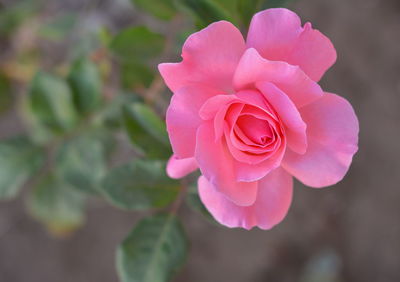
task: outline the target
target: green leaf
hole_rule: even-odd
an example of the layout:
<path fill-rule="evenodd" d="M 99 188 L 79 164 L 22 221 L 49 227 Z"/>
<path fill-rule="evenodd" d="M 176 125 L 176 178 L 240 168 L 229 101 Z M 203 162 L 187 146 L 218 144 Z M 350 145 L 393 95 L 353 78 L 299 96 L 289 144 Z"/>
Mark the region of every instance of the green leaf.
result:
<path fill-rule="evenodd" d="M 261 8 L 262 3 L 266 1 L 264 0 L 237 0 L 237 6 L 240 16 L 245 27 L 249 27 L 248 26 L 254 14 L 260 10 Z"/>
<path fill-rule="evenodd" d="M 227 20 L 238 26 L 247 27 L 253 15 L 263 9 L 286 6 L 285 5 L 292 0 L 177 0 L 178 6 L 189 11 L 195 17 L 198 28 L 202 28 L 213 22 L 221 20 Z"/>
<path fill-rule="evenodd" d="M 111 43 L 110 47 L 113 52 L 120 60 L 124 62 L 128 61 L 139 62 L 146 62 L 151 59 L 161 54 L 164 48 L 165 42 L 165 38 L 161 35 L 157 33 L 150 31 L 147 27 L 143 26 L 138 26 L 125 29 L 115 36 Z"/>
<path fill-rule="evenodd" d="M 45 127 L 56 133 L 59 133 L 71 129 L 77 122 L 77 114 L 73 102 L 72 95 L 67 83 L 62 79 L 53 75 L 43 72 L 38 72 L 32 82 L 31 88 L 28 99 L 29 106 L 32 113 L 37 119 L 37 121 Z"/>
<path fill-rule="evenodd" d="M 137 62 L 128 61 L 124 62 L 121 62 L 121 82 L 124 88 L 131 90 L 137 88 L 148 88 L 151 84 L 154 78 L 154 71 L 147 66 Z"/>
<path fill-rule="evenodd" d="M 105 108 L 99 113 L 96 116 L 94 123 L 100 125 L 100 126 L 113 131 L 119 129 L 123 126 L 123 122 L 121 116 L 121 109 L 124 105 L 132 103 L 133 101 L 137 101 L 138 97 L 132 93 L 120 91 L 117 95 L 113 100 L 109 102 Z"/>
<path fill-rule="evenodd" d="M 117 34 L 111 42 L 110 48 L 118 60 L 121 66 L 121 81 L 125 89 L 133 89 L 139 87 L 148 87 L 153 80 L 154 76 L 153 68 L 149 68 L 149 62 L 154 61 L 155 58 L 160 55 L 164 48 L 165 42 L 165 38 L 161 35 L 151 31 L 146 27 L 142 26 L 138 26 L 126 29 Z"/>
<path fill-rule="evenodd" d="M 202 203 L 197 191 L 197 187 L 195 186 L 190 186 L 190 187 L 187 194 L 186 201 L 187 205 L 194 211 L 200 214 L 205 217 L 208 221 L 215 223 L 217 223 L 216 222 L 213 217 L 205 207 L 203 203 Z"/>
<path fill-rule="evenodd" d="M 95 64 L 86 58 L 82 58 L 75 62 L 68 77 L 68 81 L 71 87 L 74 101 L 77 108 L 79 112 L 83 113 L 87 113 L 92 111 L 96 109 L 100 104 L 102 96 L 101 90 L 102 86 L 101 78 L 98 70 Z"/>
<path fill-rule="evenodd" d="M 182 266 L 187 256 L 187 241 L 181 224 L 175 215 L 160 214 L 141 220 L 119 247 L 117 251 L 117 269 L 121 282 L 166 282 L 170 280 Z"/>
<path fill-rule="evenodd" d="M 102 108 L 99 112 L 98 111 L 92 120 L 94 125 L 101 127 L 105 129 L 113 131 L 123 128 L 123 121 L 121 117 L 122 113 L 122 107 L 133 102 L 142 101 L 142 97 L 139 96 L 130 92 L 118 91 L 116 96 L 111 101 L 107 101 L 107 106 Z M 110 136 L 110 131 L 108 131 L 107 135 Z"/>
<path fill-rule="evenodd" d="M 237 10 L 241 19 L 241 22 L 246 31 L 254 14 L 260 11 L 265 9 L 279 7 L 283 7 L 287 4 L 294 0 L 235 0 L 237 6 Z"/>
<path fill-rule="evenodd" d="M 289 3 L 293 1 L 294 0 L 264 0 L 262 4 L 261 9 L 266 9 L 270 8 L 283 7 L 287 6 Z"/>
<path fill-rule="evenodd" d="M 219 1 L 213 0 L 177 0 L 177 3 L 184 9 L 190 11 L 193 16 L 195 17 L 199 27 L 204 27 L 213 22 L 221 20 L 227 20 L 231 22 L 235 22 L 233 14 L 232 16 L 232 12 L 227 9 L 229 5 L 228 1 L 220 0 Z M 220 4 L 225 1 L 224 5 Z"/>
<path fill-rule="evenodd" d="M 98 186 L 101 179 L 106 174 L 107 164 L 107 147 L 110 141 L 103 135 L 92 133 L 90 134 L 86 134 L 70 140 L 62 145 L 57 153 L 56 159 L 57 173 L 66 182 L 76 189 L 87 193 L 94 194 L 98 193 Z"/>
<path fill-rule="evenodd" d="M 220 7 L 220 8 L 224 10 L 227 15 L 228 13 L 232 23 L 237 24 L 238 22 L 238 15 L 237 4 L 238 0 L 210 0 Z"/>
<path fill-rule="evenodd" d="M 167 159 L 171 154 L 168 137 L 164 122 L 159 118 L 153 110 L 144 104 L 140 103 L 134 103 L 123 108 L 123 118 L 126 130 L 134 146 L 146 154 L 150 158 L 157 158 Z"/>
<path fill-rule="evenodd" d="M 47 227 L 49 231 L 57 235 L 63 235 L 72 231 L 79 227 L 83 224 L 85 217 L 84 213 L 85 199 L 84 195 L 75 190 L 65 183 L 53 175 L 48 175 L 41 180 L 41 181 L 33 190 L 28 200 L 28 207 L 33 216 Z"/>
<path fill-rule="evenodd" d="M 12 103 L 12 93 L 11 84 L 9 80 L 1 73 L 0 74 L 0 113 L 2 113 L 5 111 L 10 110 Z"/>
<path fill-rule="evenodd" d="M 165 145 L 169 145 L 169 141 L 166 129 L 165 124 L 150 107 L 142 103 L 134 103 L 131 105 L 126 107 L 125 109 L 129 117 L 133 119 L 143 128 L 154 138 Z"/>
<path fill-rule="evenodd" d="M 176 13 L 176 10 L 173 3 L 175 1 L 171 0 L 150 0 L 152 1 L 146 0 L 132 0 L 130 1 L 139 8 L 153 15 L 154 16 L 163 20 L 171 20 Z"/>
<path fill-rule="evenodd" d="M 26 137 L 16 137 L 0 142 L 0 199 L 10 199 L 16 196 L 21 187 L 39 168 L 43 164 L 44 156 L 41 149 L 32 144 Z"/>
<path fill-rule="evenodd" d="M 26 124 L 26 127 L 29 133 L 31 138 L 35 144 L 47 145 L 54 137 L 54 133 L 51 129 L 47 127 L 41 122 L 39 118 L 33 111 L 30 101 L 30 97 L 24 95 L 21 101 L 21 114 Z"/>
<path fill-rule="evenodd" d="M 113 169 L 109 173 L 103 180 L 100 187 L 101 191 L 110 202 L 116 206 L 124 209 L 135 210 L 140 210 L 152 208 L 162 208 L 173 202 L 177 195 L 179 190 L 179 182 L 171 179 L 165 174 L 165 163 L 160 161 L 139 160 L 135 160 L 129 163 Z"/>

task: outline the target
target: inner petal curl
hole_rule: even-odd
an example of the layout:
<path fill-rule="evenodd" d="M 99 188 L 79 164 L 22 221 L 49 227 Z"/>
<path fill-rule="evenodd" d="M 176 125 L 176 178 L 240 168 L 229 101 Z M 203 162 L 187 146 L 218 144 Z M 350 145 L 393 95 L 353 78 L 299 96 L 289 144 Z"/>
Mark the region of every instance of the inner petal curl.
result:
<path fill-rule="evenodd" d="M 238 119 L 236 123 L 243 133 L 254 143 L 258 145 L 263 145 L 269 141 L 273 135 L 269 123 L 265 120 L 258 119 L 250 115 L 244 114 L 246 115 L 241 115 Z"/>

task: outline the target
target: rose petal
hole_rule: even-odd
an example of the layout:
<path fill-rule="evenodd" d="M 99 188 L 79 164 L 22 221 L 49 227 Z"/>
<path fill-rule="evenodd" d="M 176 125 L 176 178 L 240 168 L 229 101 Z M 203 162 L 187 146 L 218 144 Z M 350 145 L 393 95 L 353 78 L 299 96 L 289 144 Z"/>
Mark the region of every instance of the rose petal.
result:
<path fill-rule="evenodd" d="M 262 94 L 258 91 L 254 90 L 246 90 L 248 89 L 237 92 L 235 95 L 237 98 L 245 104 L 248 104 L 256 107 L 259 108 L 268 113 L 268 109 L 269 109 L 268 105 L 266 103 L 265 99 Z"/>
<path fill-rule="evenodd" d="M 273 170 L 280 166 L 283 158 L 285 154 L 286 147 L 286 143 L 285 139 L 281 139 L 277 141 L 277 147 L 274 152 L 269 152 L 263 155 L 259 156 L 257 161 L 255 161 L 256 157 L 250 158 L 250 156 L 246 159 L 243 153 L 239 151 L 232 145 L 230 140 L 227 139 L 231 153 L 239 160 L 235 162 L 236 180 L 239 181 L 258 181 L 264 177 Z"/>
<path fill-rule="evenodd" d="M 218 126 L 218 134 L 221 129 L 223 133 L 226 129 L 227 128 L 231 129 L 234 127 L 237 120 L 244 106 L 244 105 L 239 103 L 235 103 L 230 106 L 226 112 L 226 113 L 223 124 L 220 120 L 218 120 L 220 115 L 217 115 L 215 120 L 214 122 L 214 126 Z"/>
<path fill-rule="evenodd" d="M 251 22 L 247 38 L 247 46 L 250 47 L 255 48 L 264 58 L 275 61 L 286 61 L 287 56 L 291 51 L 303 29 L 301 26 L 301 20 L 295 13 L 287 9 L 281 8 L 274 9 L 268 9 L 260 12 L 254 15 Z"/>
<path fill-rule="evenodd" d="M 253 204 L 256 198 L 257 190 L 257 182 L 240 182 L 236 181 L 235 168 L 235 163 L 225 144 L 221 140 L 215 141 L 214 131 L 212 122 L 204 122 L 199 128 L 197 134 L 197 140 L 195 156 L 199 167 L 203 175 L 215 186 L 217 190 L 223 194 L 233 202 L 241 206 L 247 206 Z"/>
<path fill-rule="evenodd" d="M 337 56 L 335 48 L 329 39 L 319 31 L 312 28 L 310 23 L 306 23 L 304 30 L 299 37 L 291 53 L 287 58 L 287 62 L 293 65 L 299 65 L 302 70 L 312 79 L 315 81 L 319 81 L 325 72 L 335 63 Z"/>
<path fill-rule="evenodd" d="M 198 113 L 205 101 L 216 94 L 215 90 L 209 89 L 205 87 L 197 86 L 190 86 L 179 89 L 173 96 L 170 105 L 167 111 L 166 118 L 167 128 L 174 153 L 180 158 L 186 158 L 193 157 L 194 155 L 196 139 L 196 132 L 198 127 L 202 121 Z"/>
<path fill-rule="evenodd" d="M 235 180 L 241 182 L 253 182 L 262 178 L 272 170 L 279 166 L 283 157 L 286 145 L 286 140 L 280 140 L 274 150 L 268 150 L 267 154 L 253 155 L 239 150 L 231 143 L 235 141 L 230 139 L 230 133 L 233 128 L 240 113 L 246 103 L 248 103 L 267 113 L 265 101 L 263 95 L 256 91 L 242 91 L 235 95 L 220 95 L 210 98 L 203 106 L 200 111 L 200 115 L 204 119 L 208 119 L 215 115 L 214 124 L 210 127 L 213 127 L 214 144 L 208 145 L 215 150 L 220 137 L 220 132 L 227 127 L 230 129 L 225 133 L 225 141 L 227 142 L 220 145 L 223 150 L 230 149 L 224 153 L 232 164 L 231 173 Z M 196 150 L 196 157 L 202 171 L 208 169 L 207 165 L 202 166 L 199 159 L 204 157 Z M 209 180 L 210 173 L 218 174 L 218 168 L 214 170 L 205 174 Z M 218 115 L 222 111 L 226 113 L 224 120 Z M 224 106 L 231 103 L 230 107 L 226 110 Z M 251 152 L 253 148 L 249 147 L 247 151 Z M 213 154 L 218 156 L 218 152 Z M 220 160 L 219 163 L 225 163 Z M 215 166 L 219 167 L 217 162 Z"/>
<path fill-rule="evenodd" d="M 260 180 L 271 171 L 280 166 L 282 160 L 286 149 L 286 138 L 279 136 L 273 145 L 273 150 L 265 150 L 265 153 L 255 154 L 248 153 L 245 151 L 251 152 L 254 146 L 248 146 L 247 151 L 243 148 L 240 150 L 232 143 L 236 141 L 233 137 L 232 130 L 226 126 L 224 127 L 225 139 L 229 151 L 233 158 L 234 170 L 237 181 L 251 182 Z"/>
<path fill-rule="evenodd" d="M 306 23 L 304 27 L 301 27 L 301 20 L 295 13 L 287 9 L 281 8 L 270 9 L 257 13 L 253 18 L 251 22 L 247 39 L 247 46 L 255 48 L 264 58 L 275 61 L 285 61 L 292 65 L 298 65 L 313 81 L 319 81 L 325 72 L 333 65 L 336 60 L 336 51 L 330 40 L 324 35 L 317 30 L 313 29 L 310 23 Z"/>
<path fill-rule="evenodd" d="M 215 142 L 221 137 L 223 133 L 223 129 L 225 122 L 225 117 L 227 113 L 230 109 L 230 105 L 238 99 L 233 95 L 217 95 L 212 97 L 205 102 L 201 108 L 199 112 L 199 116 L 204 120 L 210 120 L 214 119 L 215 137 Z M 242 107 L 241 105 L 237 111 L 241 112 L 240 111 Z"/>
<path fill-rule="evenodd" d="M 251 140 L 253 144 L 258 145 L 262 145 L 265 139 L 269 139 L 272 137 L 272 133 L 267 121 L 266 120 L 258 119 L 251 115 L 241 115 L 237 120 L 236 124 L 246 136 Z"/>
<path fill-rule="evenodd" d="M 226 125 L 225 130 L 225 137 L 229 150 L 233 157 L 237 162 L 235 167 L 237 167 L 238 177 L 244 169 L 242 168 L 247 164 L 252 166 L 246 169 L 246 174 L 247 175 L 242 178 L 246 179 L 243 181 L 255 181 L 263 177 L 272 169 L 280 165 L 275 158 L 271 159 L 268 163 L 263 162 L 268 158 L 272 158 L 275 153 L 274 151 L 267 151 L 263 153 L 257 154 L 246 152 L 251 150 L 252 146 L 247 145 L 247 146 L 243 143 L 244 147 L 240 149 L 233 143 L 232 131 L 230 131 Z M 249 150 L 245 150 L 245 147 L 249 148 Z M 250 171 L 251 177 L 247 172 Z M 248 180 L 249 176 L 253 179 Z M 258 176 L 254 176 L 255 173 Z M 241 178 L 237 178 L 238 180 Z"/>
<path fill-rule="evenodd" d="M 238 62 L 245 49 L 245 42 L 240 32 L 235 26 L 228 22 L 224 21 L 220 21 L 212 24 L 200 31 L 191 35 L 186 41 L 183 47 L 182 54 L 183 61 L 179 63 L 168 63 L 159 65 L 159 70 L 167 85 L 173 92 L 181 87 L 193 84 L 207 85 L 218 90 L 222 93 L 228 93 L 232 91 L 232 78 Z"/>
<path fill-rule="evenodd" d="M 259 189 L 256 202 L 250 206 L 244 207 L 236 205 L 216 190 L 210 182 L 202 175 L 198 181 L 199 194 L 202 201 L 206 207 L 218 222 L 229 227 L 241 227 L 249 230 L 256 226 L 262 229 L 270 229 L 277 224 L 281 222 L 286 215 L 291 204 L 293 187 L 292 178 L 289 174 L 282 169 L 278 168 L 267 175 L 266 177 L 259 181 Z"/>
<path fill-rule="evenodd" d="M 257 82 L 270 82 L 274 84 L 284 92 L 298 108 L 308 104 L 323 96 L 322 90 L 318 84 L 310 79 L 298 66 L 293 66 L 284 62 L 270 61 L 261 57 L 255 49 L 251 48 L 246 50 L 239 63 L 234 76 L 234 86 L 237 91 L 254 87 Z"/>
<path fill-rule="evenodd" d="M 274 85 L 274 84 L 266 82 L 260 82 L 255 85 L 263 93 L 267 100 L 277 113 L 282 121 L 284 123 L 288 146 L 295 152 L 301 154 L 305 153 L 307 146 L 306 125 L 302 119 L 297 109 L 293 103 L 287 96 L 287 95 Z"/>
<path fill-rule="evenodd" d="M 255 117 L 256 118 L 268 121 L 270 123 L 268 124 L 273 124 L 277 122 L 279 122 L 279 118 L 276 116 L 274 111 L 270 108 L 266 110 L 267 109 L 262 109 L 255 107 L 247 105 L 243 108 L 241 114 L 246 115 L 250 115 Z"/>
<path fill-rule="evenodd" d="M 199 112 L 199 116 L 204 120 L 208 120 L 213 119 L 220 110 L 226 105 L 228 105 L 237 100 L 237 98 L 233 95 L 216 95 L 207 100 L 200 109 Z"/>
<path fill-rule="evenodd" d="M 227 123 L 225 119 L 227 115 L 227 114 L 232 115 L 238 115 L 244 106 L 240 104 L 229 104 L 221 107 L 221 108 L 217 113 L 214 118 L 215 139 L 215 141 L 216 141 L 222 137 L 223 135 L 224 128 Z"/>
<path fill-rule="evenodd" d="M 248 152 L 255 154 L 261 154 L 267 152 L 273 151 L 275 147 L 274 143 L 277 139 L 277 136 L 274 132 L 270 141 L 264 145 L 260 146 L 261 145 L 254 145 L 252 141 L 236 126 L 231 131 L 229 136 L 233 146 L 240 150 Z"/>
<path fill-rule="evenodd" d="M 327 93 L 321 99 L 300 109 L 300 112 L 307 126 L 308 142 L 308 147 L 307 151 L 304 155 L 300 155 L 288 150 L 282 163 L 283 167 L 289 172 L 305 184 L 312 187 L 322 187 L 332 185 L 336 183 L 342 179 L 348 170 L 353 156 L 357 150 L 359 126 L 357 118 L 351 105 L 345 99 L 333 94 Z"/>
<path fill-rule="evenodd" d="M 167 175 L 172 178 L 177 179 L 182 178 L 194 171 L 198 168 L 197 165 L 195 158 L 191 158 L 179 159 L 174 155 L 172 155 L 169 160 L 167 164 Z"/>

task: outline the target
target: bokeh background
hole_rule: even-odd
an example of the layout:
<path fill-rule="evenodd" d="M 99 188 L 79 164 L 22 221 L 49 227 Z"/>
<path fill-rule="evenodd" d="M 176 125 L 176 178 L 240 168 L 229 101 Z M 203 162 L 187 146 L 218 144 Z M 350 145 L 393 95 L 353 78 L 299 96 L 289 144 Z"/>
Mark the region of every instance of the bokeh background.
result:
<path fill-rule="evenodd" d="M 396 0 L 299 0 L 289 5 L 305 21 L 310 21 L 333 41 L 338 53 L 338 61 L 321 82 L 323 89 L 342 95 L 352 103 L 360 121 L 360 147 L 349 173 L 342 182 L 330 188 L 320 190 L 307 188 L 296 181 L 293 204 L 285 220 L 271 231 L 254 230 L 250 231 L 228 229 L 208 222 L 197 214 L 185 208 L 180 211 L 191 245 L 187 264 L 174 281 L 181 282 L 223 282 L 287 282 L 395 282 L 400 281 L 400 126 L 400 2 Z M 139 218 L 137 213 L 122 212 L 101 201 L 90 202 L 86 224 L 72 235 L 64 239 L 53 238 L 42 226 L 27 215 L 24 205 L 24 194 L 16 200 L 0 203 L 0 281 L 9 282 L 108 282 L 117 281 L 114 263 L 114 249 Z M 125 1 L 54 0 L 49 2 L 46 13 L 50 14 L 65 11 L 80 13 L 85 6 L 85 16 L 93 25 L 106 22 L 116 25 L 132 24 L 136 21 L 145 21 L 152 25 L 151 20 L 137 11 Z M 0 138 L 5 138 L 24 131 L 24 126 L 12 108 L 0 115 Z M 62 55 L 64 45 L 59 48 L 49 48 L 48 55 L 55 58 Z M 14 47 L 19 48 L 25 41 L 21 39 Z"/>

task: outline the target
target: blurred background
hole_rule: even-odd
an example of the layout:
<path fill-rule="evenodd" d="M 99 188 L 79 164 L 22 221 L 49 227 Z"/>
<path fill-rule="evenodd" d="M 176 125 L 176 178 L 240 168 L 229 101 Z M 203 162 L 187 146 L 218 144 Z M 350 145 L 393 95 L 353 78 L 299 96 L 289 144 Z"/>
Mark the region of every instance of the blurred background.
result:
<path fill-rule="evenodd" d="M 191 244 L 187 263 L 174 281 L 209 282 L 294 282 L 400 282 L 400 127 L 400 0 L 297 0 L 287 6 L 298 13 L 304 22 L 309 21 L 331 39 L 339 53 L 337 62 L 320 83 L 324 90 L 340 94 L 351 102 L 360 120 L 360 146 L 348 175 L 334 187 L 319 190 L 308 188 L 296 181 L 293 204 L 285 220 L 271 231 L 251 230 L 232 230 L 211 223 L 184 206 L 180 213 Z M 39 223 L 30 217 L 25 209 L 26 194 L 30 187 L 29 182 L 19 198 L 0 202 L 0 282 L 41 282 L 45 281 L 72 282 L 106 282 L 117 281 L 114 258 L 115 249 L 142 214 L 132 212 L 123 212 L 99 200 L 90 200 L 84 225 L 74 233 L 62 238 L 54 237 Z M 52 0 L 38 10 L 28 8 L 20 17 L 29 18 L 10 34 L 2 33 L 0 39 L 0 65 L 3 72 L 0 76 L 0 138 L 3 139 L 27 131 L 16 108 L 17 93 L 10 101 L 5 95 L 24 91 L 24 83 L 31 78 L 32 69 L 36 69 L 38 48 L 40 50 L 42 67 L 49 68 L 60 65 L 73 52 L 80 52 L 92 43 L 86 32 L 105 25 L 112 30 L 144 22 L 156 30 L 165 32 L 172 25 L 163 25 L 137 10 L 126 0 Z M 63 41 L 57 39 L 65 37 L 71 23 L 68 16 L 77 22 L 78 28 Z M 122 146 L 114 161 L 129 158 L 131 152 Z M 0 9 L 25 1 L 0 0 Z M 10 59 L 17 53 L 25 54 L 15 63 Z M 15 81 L 10 86 L 4 73 Z M 6 17 L 1 12 L 0 23 Z"/>

